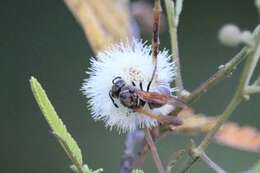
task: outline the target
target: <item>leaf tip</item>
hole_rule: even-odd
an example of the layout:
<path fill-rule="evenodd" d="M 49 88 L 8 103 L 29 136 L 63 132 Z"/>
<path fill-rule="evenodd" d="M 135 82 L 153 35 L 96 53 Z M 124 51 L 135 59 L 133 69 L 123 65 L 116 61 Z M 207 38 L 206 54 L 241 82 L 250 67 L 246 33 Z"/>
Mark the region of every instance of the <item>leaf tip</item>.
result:
<path fill-rule="evenodd" d="M 37 79 L 33 76 L 31 76 L 29 80 L 29 81 L 31 85 L 35 82 L 37 82 Z"/>

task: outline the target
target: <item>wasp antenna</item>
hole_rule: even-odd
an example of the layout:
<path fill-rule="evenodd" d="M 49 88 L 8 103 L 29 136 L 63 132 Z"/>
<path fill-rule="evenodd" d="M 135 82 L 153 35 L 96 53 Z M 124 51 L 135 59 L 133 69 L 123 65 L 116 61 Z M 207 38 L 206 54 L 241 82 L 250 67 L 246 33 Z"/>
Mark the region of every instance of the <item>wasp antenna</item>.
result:
<path fill-rule="evenodd" d="M 112 91 L 110 89 L 109 94 L 109 96 L 112 102 L 116 108 L 120 108 L 119 107 L 115 102 L 112 96 Z"/>
<path fill-rule="evenodd" d="M 113 85 L 114 83 L 115 85 L 115 80 L 120 79 L 122 79 L 122 77 L 118 76 L 116 77 L 112 80 Z"/>

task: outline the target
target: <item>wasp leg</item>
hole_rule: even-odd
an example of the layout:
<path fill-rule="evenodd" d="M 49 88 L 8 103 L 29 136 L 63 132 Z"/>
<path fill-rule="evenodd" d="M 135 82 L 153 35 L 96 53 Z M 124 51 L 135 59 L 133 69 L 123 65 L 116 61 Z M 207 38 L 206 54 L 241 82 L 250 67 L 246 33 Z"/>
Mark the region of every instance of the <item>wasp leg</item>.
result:
<path fill-rule="evenodd" d="M 140 100 L 140 104 L 142 107 L 147 103 L 143 100 L 139 99 Z M 141 91 L 143 91 L 143 86 L 141 81 L 139 84 L 139 86 Z"/>
<path fill-rule="evenodd" d="M 150 111 L 148 111 L 142 108 L 136 108 L 138 109 L 134 109 L 134 111 L 138 112 L 145 116 L 147 116 L 151 118 L 156 120 L 162 124 L 177 126 L 182 125 L 182 120 L 180 118 L 171 116 L 161 116 L 154 113 Z"/>
<path fill-rule="evenodd" d="M 112 96 L 112 91 L 110 89 L 109 96 L 112 102 L 116 108 L 120 108 L 119 107 L 115 102 Z"/>
<path fill-rule="evenodd" d="M 153 109 L 153 108 L 151 104 L 152 103 L 148 103 L 149 108 L 152 109 Z"/>
<path fill-rule="evenodd" d="M 143 90 L 143 86 L 141 81 L 139 84 L 139 86 L 141 90 L 142 92 Z"/>
<path fill-rule="evenodd" d="M 135 86 L 136 86 L 134 82 L 132 80 L 132 85 Z"/>

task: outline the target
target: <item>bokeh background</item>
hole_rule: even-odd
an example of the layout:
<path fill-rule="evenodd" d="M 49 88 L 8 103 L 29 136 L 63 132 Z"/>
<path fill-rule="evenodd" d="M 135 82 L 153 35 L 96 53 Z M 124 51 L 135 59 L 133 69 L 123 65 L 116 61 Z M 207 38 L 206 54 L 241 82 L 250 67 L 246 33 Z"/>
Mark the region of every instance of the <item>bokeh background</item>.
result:
<path fill-rule="evenodd" d="M 35 76 L 42 84 L 60 116 L 81 147 L 84 157 L 84 161 L 92 168 L 104 168 L 105 172 L 112 173 L 118 172 L 120 159 L 122 152 L 124 137 L 116 132 L 105 129 L 102 122 L 93 122 L 86 107 L 86 100 L 80 91 L 82 82 L 87 76 L 85 72 L 89 65 L 89 59 L 93 54 L 82 30 L 62 0 L 26 1 L 14 0 L 10 1 L 2 1 L 0 8 L 0 70 L 1 80 L 0 103 L 1 107 L 0 122 L 0 173 L 10 172 L 45 173 L 70 172 L 69 166 L 70 162 L 56 140 L 50 132 L 49 128 L 33 98 L 29 84 L 30 76 Z M 218 43 L 217 34 L 220 27 L 227 23 L 237 24 L 241 29 L 252 30 L 259 22 L 257 13 L 253 0 L 229 0 L 207 1 L 197 0 L 184 2 L 184 10 L 181 18 L 179 38 L 179 44 L 183 76 L 185 86 L 188 90 L 192 90 L 216 71 L 218 66 L 227 62 L 240 48 L 226 48 Z M 241 70 L 240 66 L 229 79 L 222 82 L 206 94 L 193 106 L 196 112 L 202 112 L 209 115 L 215 115 L 221 113 L 233 94 L 238 81 L 238 76 Z M 230 172 L 244 171 L 260 158 L 259 154 L 240 151 L 220 145 L 211 144 L 207 152 L 212 159 Z M 244 103 L 236 110 L 231 119 L 242 125 L 251 125 L 260 128 L 260 95 L 251 97 L 249 102 Z M 183 136 L 179 135 L 169 137 L 161 141 L 158 146 L 162 158 L 165 162 L 171 152 L 189 145 L 188 141 L 192 136 Z M 207 173 L 213 172 L 209 167 L 201 162 L 197 162 L 190 172 L 197 173 Z M 144 165 L 145 172 L 153 173 L 157 172 L 149 154 Z M 170 47 L 168 31 L 161 34 L 161 47 Z M 143 38 L 150 40 L 150 33 L 143 33 Z M 256 74 L 260 75 L 260 71 L 258 67 Z M 193 137 L 198 141 L 202 137 Z"/>

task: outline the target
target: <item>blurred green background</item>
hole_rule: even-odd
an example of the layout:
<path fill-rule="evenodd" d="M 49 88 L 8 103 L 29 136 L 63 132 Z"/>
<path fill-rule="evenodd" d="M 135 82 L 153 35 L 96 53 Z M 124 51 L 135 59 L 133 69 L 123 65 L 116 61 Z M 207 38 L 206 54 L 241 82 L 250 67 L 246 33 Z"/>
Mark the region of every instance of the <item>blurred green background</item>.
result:
<path fill-rule="evenodd" d="M 89 59 L 93 54 L 86 40 L 83 32 L 65 5 L 62 0 L 26 1 L 14 0 L 10 1 L 2 1 L 0 8 L 0 55 L 1 59 L 0 68 L 1 82 L 0 147 L 0 173 L 10 172 L 43 173 L 70 172 L 69 168 L 70 162 L 56 140 L 50 132 L 49 128 L 33 98 L 29 84 L 29 79 L 32 74 L 41 82 L 57 111 L 81 147 L 86 163 L 93 168 L 103 167 L 105 172 L 112 173 L 118 172 L 120 159 L 122 152 L 124 137 L 116 132 L 105 129 L 102 122 L 94 122 L 90 117 L 86 105 L 86 100 L 80 91 L 83 79 L 87 77 L 85 73 L 89 64 Z M 240 48 L 227 48 L 219 44 L 217 37 L 218 30 L 222 25 L 230 22 L 236 24 L 243 29 L 252 30 L 259 21 L 253 0 L 239 0 L 235 1 L 229 0 L 207 1 L 198 0 L 194 1 L 186 0 L 184 4 L 184 9 L 180 25 L 179 41 L 182 69 L 185 86 L 188 90 L 192 90 L 216 71 L 218 66 L 227 62 Z M 220 114 L 233 95 L 241 68 L 239 68 L 230 79 L 226 80 L 202 97 L 197 103 L 193 105 L 196 112 L 201 112 L 211 115 Z M 212 144 L 208 150 L 209 156 L 227 170 L 233 172 L 245 170 L 260 158 L 259 154 L 240 151 L 223 146 Z M 251 98 L 249 102 L 243 103 L 236 111 L 231 119 L 243 125 L 251 125 L 260 128 L 260 95 Z M 164 162 L 168 159 L 170 153 L 187 145 L 191 136 L 179 136 L 170 137 L 160 142 L 158 148 Z M 196 173 L 213 172 L 208 166 L 198 161 L 190 172 Z M 143 169 L 148 173 L 155 173 L 156 169 L 149 154 Z M 161 47 L 169 47 L 169 39 L 167 31 L 161 34 Z M 143 38 L 150 40 L 150 36 L 147 32 Z M 260 75 L 260 67 L 256 73 Z M 202 137 L 194 138 L 198 140 Z"/>

